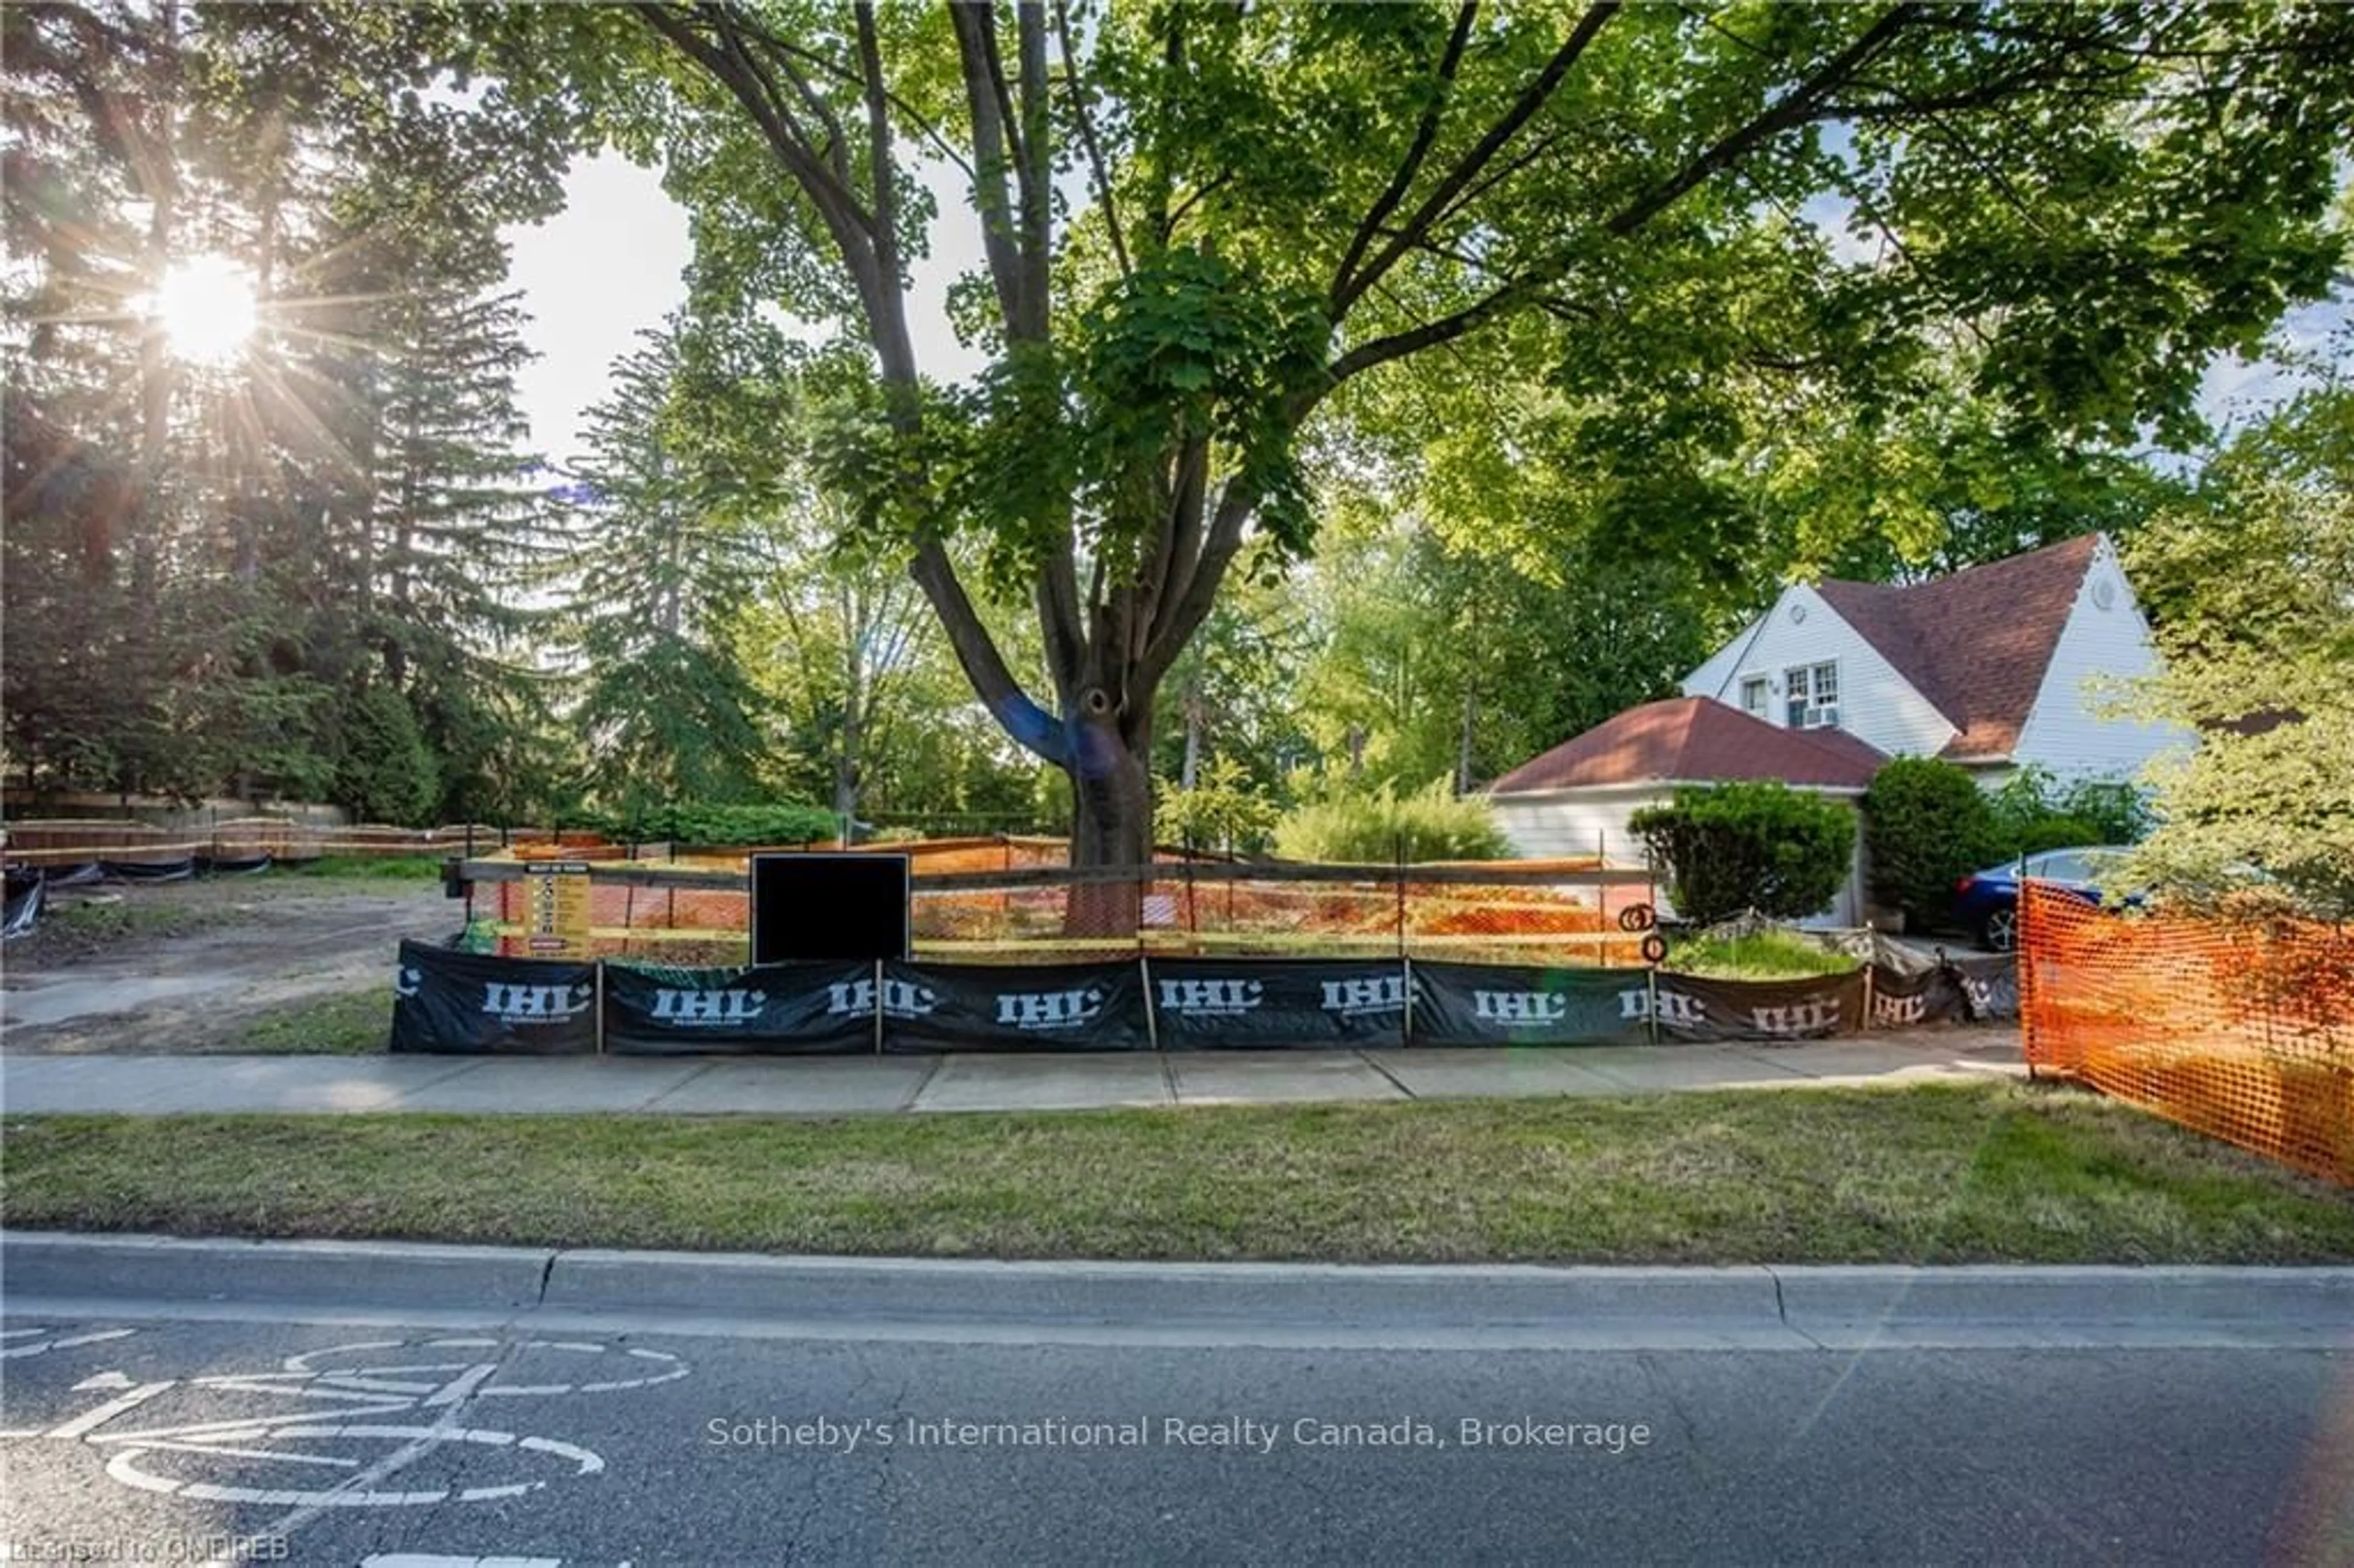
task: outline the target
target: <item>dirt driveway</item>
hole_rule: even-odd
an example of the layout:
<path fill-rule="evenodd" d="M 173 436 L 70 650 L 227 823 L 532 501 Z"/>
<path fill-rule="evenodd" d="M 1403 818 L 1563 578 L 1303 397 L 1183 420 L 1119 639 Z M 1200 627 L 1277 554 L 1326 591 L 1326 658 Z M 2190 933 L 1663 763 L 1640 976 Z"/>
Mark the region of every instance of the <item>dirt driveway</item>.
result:
<path fill-rule="evenodd" d="M 388 988 L 399 939 L 446 938 L 463 925 L 463 906 L 444 896 L 439 883 L 276 875 L 80 890 L 58 895 L 37 931 L 6 945 L 0 1002 L 0 1048 L 14 1053 L 238 1051 L 254 1018 L 298 1002 Z"/>

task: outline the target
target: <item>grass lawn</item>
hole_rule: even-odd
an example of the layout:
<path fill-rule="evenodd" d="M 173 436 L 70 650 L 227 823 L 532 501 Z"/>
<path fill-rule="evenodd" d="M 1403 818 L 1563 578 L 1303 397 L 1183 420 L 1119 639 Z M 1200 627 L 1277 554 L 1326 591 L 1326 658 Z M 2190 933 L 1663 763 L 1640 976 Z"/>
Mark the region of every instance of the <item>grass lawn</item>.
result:
<path fill-rule="evenodd" d="M 273 866 L 270 874 L 370 882 L 386 881 L 434 881 L 441 877 L 446 856 L 366 855 L 329 855 L 305 862 L 291 862 Z"/>
<path fill-rule="evenodd" d="M 329 993 L 261 1009 L 251 1014 L 234 1049 L 253 1053 L 359 1054 L 384 1052 L 391 1026 L 393 994 L 389 984 L 374 984 L 361 990 Z"/>
<path fill-rule="evenodd" d="M 2085 1093 L 2005 1083 L 1885 1090 L 1799 1090 L 1550 1100 L 803 1120 L 637 1117 L 285 1116 L 9 1118 L 0 1164 L 0 1211 L 14 1227 L 874 1254 L 1143 1258 L 1649 1262 L 2303 1262 L 2354 1259 L 2354 1197 Z"/>
<path fill-rule="evenodd" d="M 1669 959 L 1662 967 L 1665 971 L 1707 978 L 1750 980 L 1778 980 L 1843 974 L 1860 967 L 1860 959 L 1827 949 L 1803 938 L 1779 930 L 1767 930 L 1750 936 L 1671 943 Z"/>

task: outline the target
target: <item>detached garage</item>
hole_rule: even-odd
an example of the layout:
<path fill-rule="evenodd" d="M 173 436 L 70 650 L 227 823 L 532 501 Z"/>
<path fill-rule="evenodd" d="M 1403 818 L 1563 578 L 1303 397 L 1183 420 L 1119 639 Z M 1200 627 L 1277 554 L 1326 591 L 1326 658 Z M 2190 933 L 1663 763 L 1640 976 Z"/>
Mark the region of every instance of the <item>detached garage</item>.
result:
<path fill-rule="evenodd" d="M 1668 801 L 1678 786 L 1768 779 L 1838 799 L 1852 806 L 1887 758 L 1881 751 L 1837 728 L 1787 730 L 1707 697 L 1680 697 L 1634 707 L 1539 756 L 1499 779 L 1486 792 L 1516 854 L 1525 859 L 1601 856 L 1608 865 L 1643 865 L 1646 853 L 1628 827 L 1628 817 L 1647 805 Z M 1860 925 L 1865 912 L 1859 831 L 1857 859 L 1835 904 L 1821 918 L 1840 927 Z"/>

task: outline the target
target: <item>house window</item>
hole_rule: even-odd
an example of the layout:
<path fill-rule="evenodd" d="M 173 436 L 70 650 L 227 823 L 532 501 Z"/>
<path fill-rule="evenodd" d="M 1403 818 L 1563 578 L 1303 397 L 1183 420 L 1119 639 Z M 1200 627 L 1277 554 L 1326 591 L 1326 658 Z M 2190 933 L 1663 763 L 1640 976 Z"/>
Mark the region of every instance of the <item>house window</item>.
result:
<path fill-rule="evenodd" d="M 1766 676 L 1746 676 L 1740 682 L 1740 701 L 1743 711 L 1755 717 L 1766 719 L 1769 710 L 1768 682 Z"/>
<path fill-rule="evenodd" d="M 1840 721 L 1838 667 L 1835 662 L 1827 662 L 1790 668 L 1785 672 L 1786 719 L 1788 728 L 1836 727 Z"/>

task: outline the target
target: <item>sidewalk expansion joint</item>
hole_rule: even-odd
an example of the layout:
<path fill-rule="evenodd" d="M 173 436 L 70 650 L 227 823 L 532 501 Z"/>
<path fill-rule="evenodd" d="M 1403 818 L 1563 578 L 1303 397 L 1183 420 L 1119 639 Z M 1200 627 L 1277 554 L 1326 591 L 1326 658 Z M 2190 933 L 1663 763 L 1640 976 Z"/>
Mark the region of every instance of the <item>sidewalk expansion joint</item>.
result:
<path fill-rule="evenodd" d="M 1390 1071 L 1388 1067 L 1364 1051 L 1360 1050 L 1354 1054 L 1360 1061 L 1379 1074 L 1399 1090 L 1405 1099 L 1412 1101 L 1417 1097 L 1407 1085 Z"/>

